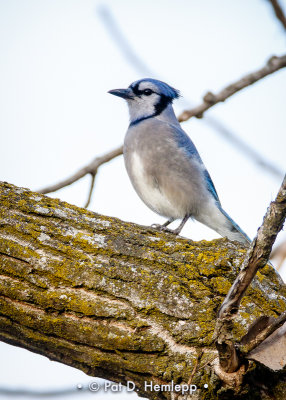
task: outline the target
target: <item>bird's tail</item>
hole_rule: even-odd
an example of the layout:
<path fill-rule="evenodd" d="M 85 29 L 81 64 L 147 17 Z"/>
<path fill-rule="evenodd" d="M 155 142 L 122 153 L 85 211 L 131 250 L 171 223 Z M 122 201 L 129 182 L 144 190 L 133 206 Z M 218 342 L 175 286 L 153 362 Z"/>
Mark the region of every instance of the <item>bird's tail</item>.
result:
<path fill-rule="evenodd" d="M 229 239 L 232 240 L 236 240 L 245 244 L 249 244 L 251 241 L 249 237 L 247 235 L 238 225 L 220 206 L 219 208 L 220 212 L 225 216 L 227 220 L 225 224 L 219 228 L 219 231 L 217 228 L 217 232 L 223 236 L 225 236 Z"/>

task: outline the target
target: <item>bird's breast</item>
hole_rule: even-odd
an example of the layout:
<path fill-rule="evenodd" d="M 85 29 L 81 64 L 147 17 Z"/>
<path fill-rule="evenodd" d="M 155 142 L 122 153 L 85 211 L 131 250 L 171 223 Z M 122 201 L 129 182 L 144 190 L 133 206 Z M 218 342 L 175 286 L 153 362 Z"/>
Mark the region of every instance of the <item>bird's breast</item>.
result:
<path fill-rule="evenodd" d="M 163 216 L 175 218 L 181 218 L 181 213 L 177 213 L 176 206 L 161 189 L 158 180 L 155 173 L 150 173 L 148 162 L 148 160 L 144 160 L 144 157 L 138 154 L 135 150 L 124 155 L 127 172 L 136 191 L 145 204 L 155 212 Z"/>

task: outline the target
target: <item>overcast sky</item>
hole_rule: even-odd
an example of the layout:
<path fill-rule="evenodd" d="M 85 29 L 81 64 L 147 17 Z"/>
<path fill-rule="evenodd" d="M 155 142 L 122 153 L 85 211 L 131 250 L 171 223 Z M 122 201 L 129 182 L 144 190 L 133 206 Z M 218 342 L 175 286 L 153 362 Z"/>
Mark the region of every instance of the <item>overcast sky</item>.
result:
<path fill-rule="evenodd" d="M 261 68 L 271 56 L 285 53 L 286 37 L 267 0 L 242 0 L 238 1 L 218 0 L 156 0 L 108 0 L 101 3 L 93 0 L 0 0 L 0 132 L 1 138 L 0 179 L 21 186 L 35 190 L 58 181 L 85 165 L 95 157 L 120 145 L 128 125 L 127 107 L 122 100 L 108 94 L 108 90 L 127 86 L 135 80 L 146 77 L 129 63 L 111 37 L 98 11 L 101 6 L 107 7 L 119 25 L 121 31 L 137 54 L 148 66 L 154 77 L 165 81 L 180 90 L 186 101 L 197 105 L 207 91 L 217 92 L 247 73 Z M 211 175 L 224 208 L 249 236 L 253 237 L 262 220 L 270 201 L 274 199 L 281 181 L 256 165 L 218 135 L 216 131 L 202 120 L 192 119 L 182 125 L 195 143 Z M 217 119 L 282 171 L 286 170 L 286 111 L 286 70 L 281 70 L 205 113 Z M 22 386 L 34 388 L 75 387 L 77 383 L 91 381 L 83 373 L 22 350 L 1 343 L 0 386 Z M 100 168 L 90 210 L 146 225 L 165 221 L 145 206 L 134 192 L 125 171 L 122 156 Z M 75 184 L 51 195 L 80 206 L 86 202 L 89 184 L 88 177 Z M 190 221 L 182 232 L 183 236 L 196 240 L 219 237 L 214 231 Z M 177 114 L 186 106 L 182 101 L 174 105 Z M 283 231 L 279 236 L 279 241 L 286 237 Z M 286 278 L 285 265 L 280 274 Z M 286 0 L 280 1 L 286 11 Z"/>

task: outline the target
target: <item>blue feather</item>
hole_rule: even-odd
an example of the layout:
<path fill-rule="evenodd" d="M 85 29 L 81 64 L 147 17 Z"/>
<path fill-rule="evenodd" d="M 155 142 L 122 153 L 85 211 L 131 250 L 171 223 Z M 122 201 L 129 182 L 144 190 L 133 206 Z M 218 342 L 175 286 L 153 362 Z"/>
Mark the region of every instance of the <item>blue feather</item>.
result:
<path fill-rule="evenodd" d="M 205 180 L 206 178 L 207 187 L 209 191 L 213 196 L 218 204 L 220 205 L 220 201 L 214 185 L 212 180 L 207 170 L 205 168 L 204 172 Z"/>
<path fill-rule="evenodd" d="M 132 88 L 138 87 L 141 82 L 150 82 L 158 87 L 159 91 L 160 94 L 165 96 L 169 98 L 170 99 L 174 99 L 180 97 L 180 91 L 174 88 L 162 81 L 150 78 L 145 78 L 143 79 L 142 79 L 132 83 L 130 86 Z"/>
<path fill-rule="evenodd" d="M 224 210 L 219 203 L 218 206 L 223 215 L 227 218 L 235 229 L 236 230 L 242 234 L 247 240 L 250 244 L 251 241 L 249 237 L 247 235 L 237 224 Z"/>
<path fill-rule="evenodd" d="M 219 198 L 212 180 L 207 170 L 206 170 L 201 158 L 195 146 L 189 137 L 184 131 L 176 129 L 175 131 L 174 129 L 174 136 L 175 140 L 179 147 L 184 149 L 184 150 L 190 158 L 194 158 L 198 160 L 202 166 L 203 167 L 203 171 L 207 186 L 208 191 L 210 192 L 216 201 L 220 204 Z"/>

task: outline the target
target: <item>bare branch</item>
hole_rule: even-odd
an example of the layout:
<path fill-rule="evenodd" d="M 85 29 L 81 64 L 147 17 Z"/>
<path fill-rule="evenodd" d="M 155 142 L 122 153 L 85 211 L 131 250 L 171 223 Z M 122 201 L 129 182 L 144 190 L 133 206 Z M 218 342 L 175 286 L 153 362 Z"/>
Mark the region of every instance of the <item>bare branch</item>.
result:
<path fill-rule="evenodd" d="M 276 16 L 279 20 L 283 26 L 285 31 L 286 29 L 286 18 L 282 8 L 278 0 L 269 0 L 269 1 L 272 6 Z"/>
<path fill-rule="evenodd" d="M 144 62 L 136 53 L 123 34 L 120 28 L 109 9 L 106 5 L 101 4 L 101 5 L 97 7 L 97 11 L 106 28 L 107 31 L 111 37 L 114 42 L 118 47 L 130 64 L 131 65 L 144 76 L 149 77 L 154 76 L 154 74 Z"/>
<path fill-rule="evenodd" d="M 58 190 L 62 188 L 70 185 L 83 177 L 87 174 L 91 174 L 95 176 L 99 167 L 105 163 L 122 154 L 123 150 L 123 146 L 121 146 L 101 156 L 95 158 L 92 162 L 88 164 L 77 172 L 64 180 L 56 184 L 46 187 L 37 191 L 40 193 L 47 194 Z"/>
<path fill-rule="evenodd" d="M 260 332 L 251 340 L 246 344 L 239 347 L 240 352 L 247 355 L 248 354 L 260 344 L 265 340 L 274 332 L 283 325 L 286 320 L 286 311 L 285 311 L 277 318 L 273 318 L 268 326 Z"/>
<path fill-rule="evenodd" d="M 273 244 L 284 223 L 286 215 L 286 174 L 275 200 L 276 201 L 271 202 L 263 221 L 263 223 L 259 229 L 249 249 L 239 274 L 234 282 L 219 311 L 218 317 L 221 319 L 229 318 L 238 310 L 240 302 L 245 292 L 259 268 L 261 268 L 265 266 L 269 258 Z"/>
<path fill-rule="evenodd" d="M 91 180 L 89 193 L 87 201 L 85 205 L 84 206 L 85 208 L 89 208 L 88 207 L 90 203 L 94 187 L 95 181 L 95 174 L 91 174 L 91 178 L 92 178 Z"/>
<path fill-rule="evenodd" d="M 220 362 L 221 368 L 227 372 L 233 372 L 237 370 L 242 362 L 232 339 L 233 321 L 234 317 L 238 310 L 242 298 L 258 270 L 266 265 L 270 255 L 272 247 L 277 235 L 282 228 L 286 215 L 286 174 L 275 201 L 271 202 L 260 228 L 248 251 L 239 274 L 232 285 L 219 311 L 215 329 L 216 345 L 219 352 Z M 268 335 L 268 329 L 270 333 L 280 326 L 280 321 L 273 326 L 273 330 L 269 327 L 264 331 L 265 339 Z M 264 338 L 263 333 L 259 337 L 253 338 L 252 343 L 259 343 Z"/>
<path fill-rule="evenodd" d="M 193 117 L 201 118 L 203 115 L 203 113 L 213 106 L 219 103 L 224 101 L 239 91 L 251 85 L 265 77 L 285 67 L 286 67 L 286 55 L 281 56 L 272 56 L 268 61 L 264 67 L 258 70 L 246 75 L 236 82 L 228 86 L 222 90 L 216 95 L 209 91 L 203 98 L 203 103 L 196 107 L 190 110 L 185 111 L 179 115 L 178 120 L 181 122 L 185 121 Z"/>

